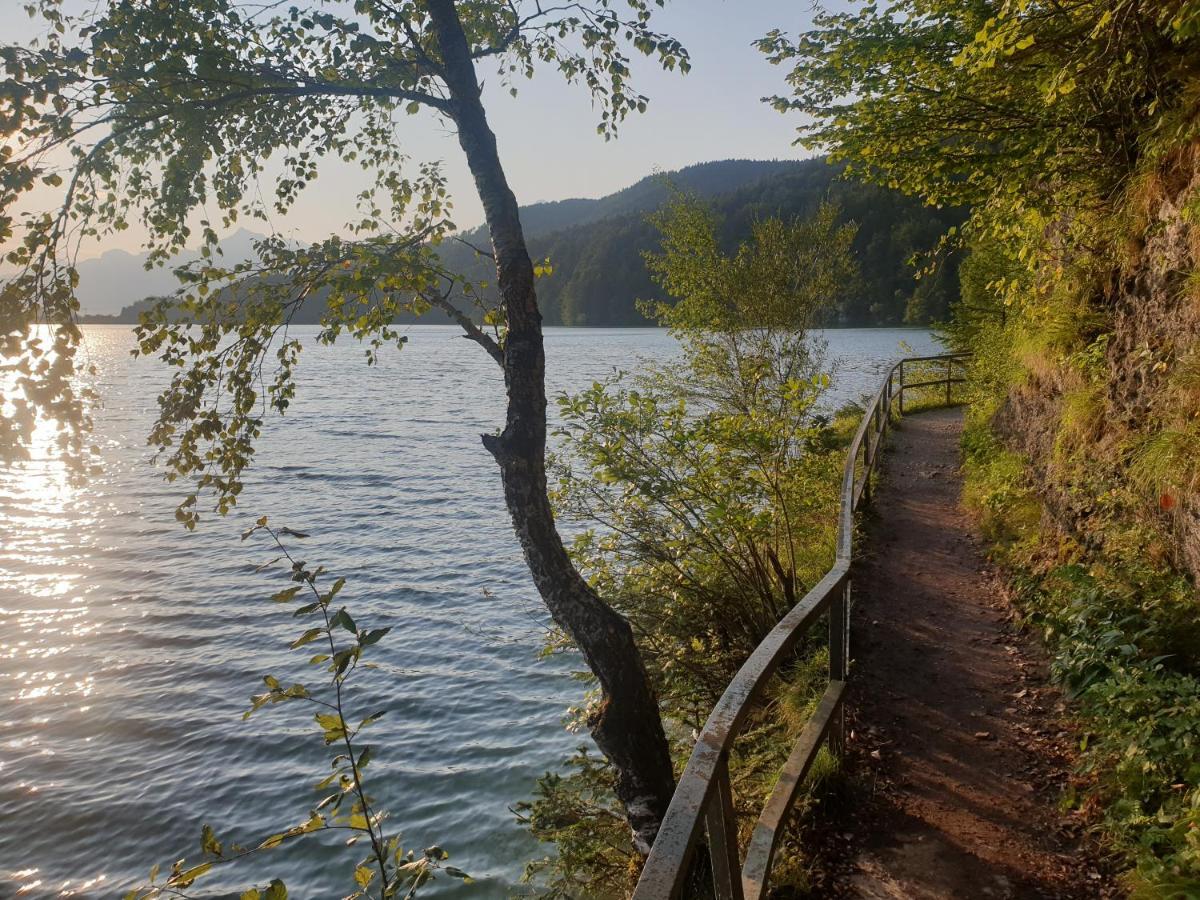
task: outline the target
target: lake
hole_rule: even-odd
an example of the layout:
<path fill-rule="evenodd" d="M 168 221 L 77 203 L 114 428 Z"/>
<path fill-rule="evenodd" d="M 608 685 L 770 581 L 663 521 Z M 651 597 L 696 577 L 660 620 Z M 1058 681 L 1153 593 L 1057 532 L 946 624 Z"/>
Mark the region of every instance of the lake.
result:
<path fill-rule="evenodd" d="M 145 441 L 167 373 L 157 362 L 131 359 L 132 336 L 124 326 L 87 326 L 84 355 L 104 402 L 95 426 L 104 466 L 85 487 L 73 487 L 42 449 L 24 469 L 0 469 L 0 799 L 0 897 L 111 897 L 145 877 L 152 864 L 199 857 L 200 824 L 211 823 L 221 838 L 250 842 L 302 821 L 318 796 L 311 786 L 331 770 L 308 709 L 269 707 L 244 723 L 240 716 L 268 672 L 287 682 L 307 677 L 306 654 L 286 649 L 299 630 L 292 618 L 265 598 L 287 583 L 281 570 L 254 571 L 275 555 L 264 541 L 240 541 L 240 532 L 259 515 L 312 534 L 298 549 L 303 559 L 349 579 L 342 595 L 361 627 L 394 627 L 372 656 L 380 668 L 352 678 L 349 703 L 359 713 L 390 711 L 368 734 L 375 751 L 367 780 L 409 848 L 439 844 L 477 881 L 469 887 L 443 882 L 421 896 L 506 898 L 514 890 L 526 861 L 551 850 L 531 840 L 509 810 L 585 736 L 564 731 L 563 713 L 583 697 L 569 659 L 539 660 L 546 622 L 504 509 L 497 471 L 478 436 L 503 423 L 503 387 L 498 367 L 452 327 L 410 326 L 408 346 L 368 368 L 356 343 L 305 348 L 299 370 L 299 397 L 286 417 L 270 419 L 237 512 L 224 519 L 209 516 L 190 534 L 172 516 L 182 492 L 151 467 Z M 613 371 L 677 353 L 671 337 L 655 329 L 548 329 L 548 381 L 552 393 L 581 388 Z M 237 888 L 283 876 L 294 898 L 325 898 L 349 894 L 354 858 L 336 841 L 267 853 L 210 884 Z M 847 329 L 822 332 L 835 373 L 831 403 L 872 391 L 887 363 L 904 354 L 937 352 L 930 333 L 911 329 Z"/>

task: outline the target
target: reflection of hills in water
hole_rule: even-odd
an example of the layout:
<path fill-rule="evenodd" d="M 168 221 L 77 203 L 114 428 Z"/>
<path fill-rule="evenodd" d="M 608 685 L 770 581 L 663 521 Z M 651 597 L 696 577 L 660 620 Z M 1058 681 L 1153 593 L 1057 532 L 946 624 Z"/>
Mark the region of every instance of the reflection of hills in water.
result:
<path fill-rule="evenodd" d="M 959 211 L 930 209 L 896 192 L 837 179 L 839 170 L 819 159 L 802 161 L 733 160 L 700 164 L 661 176 L 650 176 L 626 189 L 598 199 L 574 199 L 523 206 L 522 218 L 534 259 L 550 258 L 554 273 L 539 281 L 538 292 L 546 324 L 623 326 L 648 324 L 636 309 L 636 300 L 659 295 L 647 272 L 641 254 L 657 248 L 657 235 L 645 214 L 660 207 L 669 194 L 669 183 L 710 200 L 723 221 L 722 238 L 730 248 L 746 237 L 755 218 L 809 216 L 824 198 L 838 203 L 844 218 L 860 224 L 855 246 L 862 277 L 840 309 L 830 309 L 829 324 L 864 325 L 919 323 L 942 319 L 957 294 L 956 261 L 941 267 L 936 276 L 917 281 L 909 260 L 916 254 L 933 249 L 946 228 L 963 220 Z M 120 314 L 119 321 L 135 323 L 141 304 L 127 305 L 131 297 L 169 294 L 178 285 L 168 269 L 142 270 L 143 257 L 117 251 L 81 264 L 80 296 L 85 314 Z M 447 242 L 440 251 L 447 267 L 479 281 L 495 281 L 491 262 L 461 242 Z M 251 257 L 254 234 L 242 230 L 222 243 L 228 263 Z M 324 306 L 318 296 L 295 319 L 300 323 L 316 323 Z M 465 241 L 486 248 L 488 237 L 482 227 L 463 233 Z M 182 254 L 177 263 L 197 257 Z M 444 321 L 439 312 L 428 321 Z"/>

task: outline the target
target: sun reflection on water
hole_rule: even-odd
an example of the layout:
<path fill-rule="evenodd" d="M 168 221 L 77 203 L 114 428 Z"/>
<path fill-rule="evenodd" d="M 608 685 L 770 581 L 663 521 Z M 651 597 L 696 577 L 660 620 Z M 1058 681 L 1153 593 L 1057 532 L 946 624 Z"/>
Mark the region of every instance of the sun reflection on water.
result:
<path fill-rule="evenodd" d="M 0 596 L 21 602 L 16 609 L 9 603 L 0 608 L 0 659 L 27 664 L 32 661 L 48 661 L 69 654 L 73 644 L 91 631 L 79 567 L 80 539 L 78 500 L 81 487 L 72 480 L 65 464 L 55 456 L 54 445 L 57 429 L 53 422 L 42 420 L 34 431 L 29 460 L 0 471 L 0 491 L 4 499 L 0 507 Z M 9 700 L 30 701 L 78 690 L 78 680 L 72 681 L 68 672 L 49 669 L 0 673 L 10 685 Z"/>
<path fill-rule="evenodd" d="M 96 675 L 87 671 L 81 650 L 97 627 L 88 605 L 88 555 L 94 515 L 88 510 L 87 485 L 74 480 L 66 464 L 57 456 L 58 427 L 54 421 L 40 420 L 33 432 L 27 461 L 0 467 L 0 698 L 11 714 L 3 724 L 4 741 L 0 744 L 0 766 L 17 784 L 16 794 L 34 795 L 56 783 L 42 763 L 31 762 L 58 756 L 57 735 L 68 729 L 73 736 L 88 731 L 87 714 L 96 685 Z M 51 881 L 40 868 L 0 866 L 0 896 L 31 897 L 58 896 L 97 896 L 107 876 L 83 872 L 87 880 Z M 0 385 L 0 405 L 11 390 L 12 383 Z M 20 858 L 8 858 L 3 863 L 20 864 Z M 32 772 L 40 773 L 35 778 L 21 777 Z"/>

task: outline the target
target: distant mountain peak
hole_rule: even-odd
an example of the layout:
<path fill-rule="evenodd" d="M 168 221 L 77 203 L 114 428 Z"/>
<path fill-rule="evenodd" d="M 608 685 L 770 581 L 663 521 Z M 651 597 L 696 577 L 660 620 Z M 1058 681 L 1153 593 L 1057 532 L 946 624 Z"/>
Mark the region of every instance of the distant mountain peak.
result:
<path fill-rule="evenodd" d="M 147 253 L 135 253 L 114 247 L 105 251 L 97 257 L 80 261 L 77 266 L 80 278 L 78 291 L 82 312 L 86 315 L 112 315 L 145 297 L 169 294 L 180 285 L 172 272 L 176 266 L 199 258 L 199 249 L 188 249 L 173 257 L 164 265 L 146 269 Z M 246 259 L 253 255 L 253 242 L 265 237 L 242 226 L 219 242 L 225 260 L 231 262 Z"/>

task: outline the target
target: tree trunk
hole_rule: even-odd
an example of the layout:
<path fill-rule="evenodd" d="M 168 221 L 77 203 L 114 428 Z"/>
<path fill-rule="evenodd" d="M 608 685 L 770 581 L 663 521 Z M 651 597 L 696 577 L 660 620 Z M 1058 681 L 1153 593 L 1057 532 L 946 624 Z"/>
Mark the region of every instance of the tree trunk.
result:
<path fill-rule="evenodd" d="M 508 402 L 505 428 L 500 435 L 484 435 L 483 442 L 500 466 L 507 505 L 533 579 L 555 622 L 573 638 L 602 688 L 602 701 L 589 721 L 593 738 L 615 769 L 618 798 L 624 806 L 637 851 L 648 854 L 674 791 L 673 769 L 659 709 L 629 623 L 597 596 L 573 565 L 557 531 L 547 493 L 545 455 L 547 429 L 543 338 L 532 264 L 521 227 L 518 206 L 500 162 L 495 137 L 488 124 L 469 47 L 453 0 L 427 0 L 451 97 L 451 113 L 484 209 L 496 259 L 499 289 L 508 318 L 503 361 Z"/>

